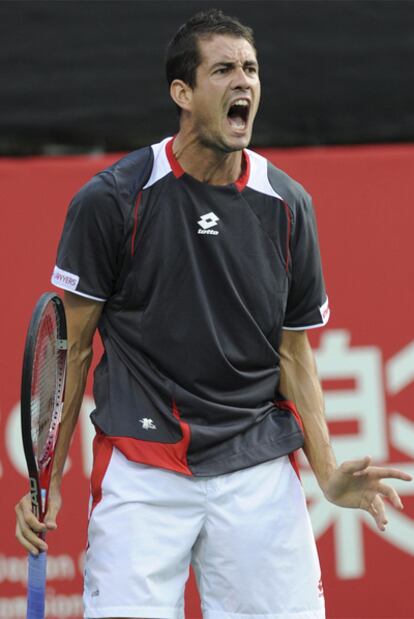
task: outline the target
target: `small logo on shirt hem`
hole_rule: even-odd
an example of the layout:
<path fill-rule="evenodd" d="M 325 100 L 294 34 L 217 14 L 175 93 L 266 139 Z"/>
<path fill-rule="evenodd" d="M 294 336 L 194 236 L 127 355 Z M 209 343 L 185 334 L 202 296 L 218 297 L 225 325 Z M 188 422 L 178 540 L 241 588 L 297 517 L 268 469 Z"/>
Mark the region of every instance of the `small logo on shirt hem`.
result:
<path fill-rule="evenodd" d="M 151 418 L 143 418 L 139 420 L 142 425 L 142 428 L 145 430 L 150 430 L 148 429 L 155 430 L 157 429 L 157 426 L 156 426 Z"/>

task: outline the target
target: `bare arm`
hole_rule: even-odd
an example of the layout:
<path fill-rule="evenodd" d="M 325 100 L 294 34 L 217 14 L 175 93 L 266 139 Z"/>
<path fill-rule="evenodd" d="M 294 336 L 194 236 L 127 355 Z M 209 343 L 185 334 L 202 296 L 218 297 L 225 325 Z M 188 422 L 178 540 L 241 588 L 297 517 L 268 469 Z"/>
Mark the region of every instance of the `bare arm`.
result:
<path fill-rule="evenodd" d="M 337 465 L 330 442 L 330 438 L 325 416 L 322 389 L 318 378 L 315 360 L 305 331 L 290 331 L 284 330 L 279 352 L 281 356 L 280 367 L 281 371 L 279 391 L 288 399 L 294 402 L 300 414 L 304 428 L 305 441 L 304 446 L 304 452 L 322 490 Z"/>
<path fill-rule="evenodd" d="M 85 389 L 87 376 L 92 358 L 92 348 L 93 338 L 104 304 L 65 291 L 64 300 L 68 333 L 67 373 L 64 405 L 58 440 L 56 446 L 51 482 L 49 492 L 48 508 L 44 524 L 38 522 L 31 511 L 30 499 L 27 495 L 20 500 L 16 507 L 17 522 L 16 529 L 16 537 L 27 550 L 36 554 L 38 549 L 46 549 L 48 545 L 36 535 L 40 532 L 56 528 L 56 517 L 61 505 L 61 498 L 60 489 L 63 471 L 73 434 L 77 423 Z"/>
<path fill-rule="evenodd" d="M 64 303 L 66 315 L 68 332 L 68 358 L 64 406 L 55 456 L 51 484 L 51 488 L 60 488 L 63 471 L 71 440 L 79 415 L 84 394 L 88 372 L 92 359 L 92 350 L 93 338 L 104 304 L 67 292 L 64 297 Z"/>
<path fill-rule="evenodd" d="M 407 481 L 411 480 L 410 476 L 396 469 L 370 466 L 370 458 L 345 462 L 338 467 L 331 446 L 325 415 L 322 391 L 318 377 L 314 357 L 305 331 L 290 331 L 284 330 L 279 351 L 281 356 L 280 364 L 281 372 L 279 389 L 282 395 L 295 403 L 303 422 L 305 439 L 304 446 L 305 454 L 321 488 L 328 500 L 340 506 L 362 508 L 369 512 L 375 520 L 379 529 L 384 531 L 387 521 L 382 497 L 387 497 L 398 510 L 402 508 L 401 500 L 394 488 L 382 482 L 382 479 L 388 477 L 401 479 Z"/>

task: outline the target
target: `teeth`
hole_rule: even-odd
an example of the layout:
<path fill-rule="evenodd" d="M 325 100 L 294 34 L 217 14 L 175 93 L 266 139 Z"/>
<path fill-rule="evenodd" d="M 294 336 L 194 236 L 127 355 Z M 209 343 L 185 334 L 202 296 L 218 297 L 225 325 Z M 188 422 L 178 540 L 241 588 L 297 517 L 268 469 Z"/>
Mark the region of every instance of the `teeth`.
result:
<path fill-rule="evenodd" d="M 231 105 L 234 105 L 248 107 L 249 104 L 247 100 L 241 99 L 237 100 Z"/>

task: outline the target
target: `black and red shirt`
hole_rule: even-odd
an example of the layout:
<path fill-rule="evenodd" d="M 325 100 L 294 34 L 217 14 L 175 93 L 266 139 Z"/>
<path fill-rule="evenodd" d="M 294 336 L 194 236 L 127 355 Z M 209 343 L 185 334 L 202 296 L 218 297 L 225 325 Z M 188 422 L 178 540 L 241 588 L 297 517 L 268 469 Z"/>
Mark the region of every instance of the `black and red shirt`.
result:
<path fill-rule="evenodd" d="M 306 329 L 323 325 L 329 317 L 311 199 L 301 186 L 250 149 L 243 152 L 244 172 L 237 182 L 222 187 L 203 183 L 185 173 L 173 154 L 170 137 L 159 144 L 135 151 L 91 179 L 75 196 L 69 208 L 58 251 L 52 282 L 60 288 L 105 303 L 98 327 L 106 350 L 95 372 L 93 422 L 129 459 L 195 476 L 220 474 L 244 468 L 289 453 L 303 445 L 303 436 L 297 420 L 278 394 L 279 372 L 279 346 L 282 329 Z"/>

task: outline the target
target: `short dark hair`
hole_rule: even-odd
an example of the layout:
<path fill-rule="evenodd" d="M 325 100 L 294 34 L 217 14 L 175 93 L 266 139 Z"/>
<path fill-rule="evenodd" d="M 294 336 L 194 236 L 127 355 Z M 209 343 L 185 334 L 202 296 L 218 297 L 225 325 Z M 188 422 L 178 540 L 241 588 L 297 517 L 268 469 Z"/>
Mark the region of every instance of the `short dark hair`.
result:
<path fill-rule="evenodd" d="M 207 39 L 215 35 L 228 35 L 246 39 L 255 49 L 253 30 L 242 24 L 237 18 L 228 16 L 218 9 L 210 9 L 196 14 L 181 26 L 167 47 L 166 62 L 166 75 L 169 87 L 174 79 L 180 79 L 193 88 L 196 83 L 196 70 L 201 61 L 198 45 L 198 39 L 202 38 Z"/>

